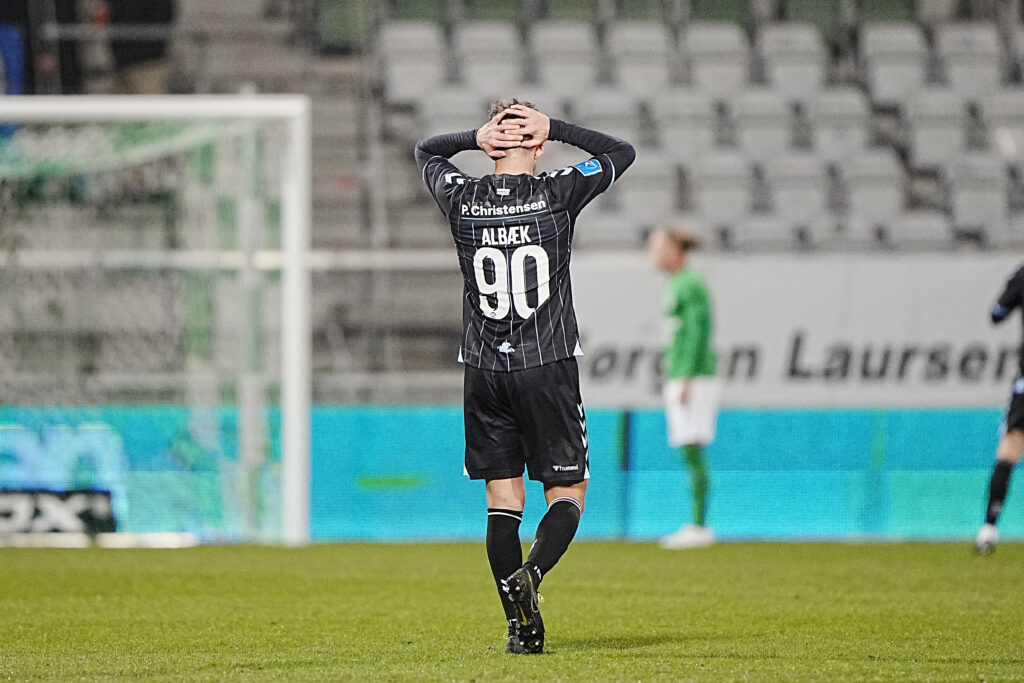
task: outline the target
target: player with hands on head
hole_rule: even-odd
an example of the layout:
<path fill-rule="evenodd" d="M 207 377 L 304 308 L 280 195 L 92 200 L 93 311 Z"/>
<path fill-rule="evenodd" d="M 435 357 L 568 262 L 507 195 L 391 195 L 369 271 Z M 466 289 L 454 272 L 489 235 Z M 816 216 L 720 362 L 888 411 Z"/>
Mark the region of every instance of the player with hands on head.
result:
<path fill-rule="evenodd" d="M 588 438 L 576 357 L 582 355 L 573 303 L 569 264 L 578 215 L 587 204 L 610 186 L 634 162 L 635 149 L 626 141 L 556 119 L 551 119 L 529 103 L 512 99 L 493 102 L 486 123 L 478 129 L 430 137 L 416 144 L 415 158 L 423 180 L 449 224 L 463 277 L 463 331 L 458 360 L 464 364 L 465 473 L 472 479 L 485 481 L 487 508 L 486 552 L 508 627 L 506 651 L 519 654 L 543 652 L 545 631 L 539 608 L 538 586 L 566 551 L 578 528 L 589 477 Z M 534 542 L 524 563 L 519 533 L 525 501 L 524 473 L 542 483 L 548 508 L 538 526 Z M 548 138 L 576 146 L 591 156 L 583 162 L 548 173 L 535 173 Z M 481 150 L 494 160 L 495 172 L 478 178 L 465 175 L 449 159 L 460 151 Z"/>

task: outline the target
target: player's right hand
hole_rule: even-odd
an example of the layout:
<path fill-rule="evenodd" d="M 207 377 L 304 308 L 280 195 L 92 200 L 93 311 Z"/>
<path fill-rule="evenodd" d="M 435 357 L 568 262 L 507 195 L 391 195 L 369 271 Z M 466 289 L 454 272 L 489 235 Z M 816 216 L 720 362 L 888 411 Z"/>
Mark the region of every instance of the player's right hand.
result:
<path fill-rule="evenodd" d="M 507 154 L 504 150 L 521 146 L 523 135 L 520 131 L 522 127 L 520 121 L 514 120 L 502 122 L 502 118 L 511 113 L 509 108 L 497 115 L 477 130 L 476 140 L 478 147 L 493 159 L 503 158 Z"/>

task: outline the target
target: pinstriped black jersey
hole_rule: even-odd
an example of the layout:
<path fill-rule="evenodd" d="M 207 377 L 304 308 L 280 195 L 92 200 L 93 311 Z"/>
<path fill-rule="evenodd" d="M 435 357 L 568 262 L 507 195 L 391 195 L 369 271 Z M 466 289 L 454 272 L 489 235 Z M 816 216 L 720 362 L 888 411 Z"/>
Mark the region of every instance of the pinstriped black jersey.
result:
<path fill-rule="evenodd" d="M 576 165 L 536 176 L 500 174 L 475 178 L 464 175 L 448 158 L 460 151 L 476 149 L 475 131 L 436 136 L 416 144 L 416 159 L 425 183 L 449 222 L 464 279 L 463 326 L 460 360 L 480 369 L 507 372 L 535 367 L 581 354 L 573 305 L 569 266 L 576 218 L 585 205 L 612 184 L 632 162 L 636 154 L 628 142 L 552 118 L 549 138 L 577 146 L 594 156 Z"/>

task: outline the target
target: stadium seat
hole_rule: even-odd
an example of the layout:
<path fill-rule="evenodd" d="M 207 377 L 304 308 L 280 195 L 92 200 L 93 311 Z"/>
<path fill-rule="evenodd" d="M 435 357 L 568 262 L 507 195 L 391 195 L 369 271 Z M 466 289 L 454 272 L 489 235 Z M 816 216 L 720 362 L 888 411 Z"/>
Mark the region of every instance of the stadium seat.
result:
<path fill-rule="evenodd" d="M 825 42 L 836 44 L 841 42 L 840 35 L 843 29 L 841 5 L 841 0 L 785 0 L 782 4 L 782 13 L 787 22 L 804 22 L 815 25 Z"/>
<path fill-rule="evenodd" d="M 641 248 L 642 234 L 652 226 L 639 224 L 635 217 L 622 210 L 593 210 L 584 209 L 576 225 L 573 241 L 574 248 L 581 247 L 585 249 L 605 248 L 628 249 Z"/>
<path fill-rule="evenodd" d="M 874 248 L 886 243 L 883 238 L 888 229 L 888 222 L 873 222 L 854 216 L 847 216 L 836 223 L 835 228 L 827 238 L 822 240 L 833 248 L 858 250 Z"/>
<path fill-rule="evenodd" d="M 567 100 L 563 97 L 563 93 L 554 92 L 534 85 L 524 85 L 514 88 L 506 93 L 497 93 L 502 97 L 513 97 L 532 104 L 540 110 L 552 117 L 564 120 L 568 118 L 567 105 Z"/>
<path fill-rule="evenodd" d="M 991 139 L 1004 158 L 1018 161 L 1024 159 L 1024 88 L 1008 88 L 997 91 L 983 106 L 985 119 L 989 129 Z"/>
<path fill-rule="evenodd" d="M 535 24 L 529 35 L 540 86 L 570 97 L 592 88 L 598 79 L 600 72 L 600 59 L 597 36 L 593 26 L 584 22 L 560 21 L 542 21 Z"/>
<path fill-rule="evenodd" d="M 747 38 L 737 25 L 725 23 L 702 23 L 694 22 L 689 25 L 683 35 L 682 43 L 688 62 L 690 80 L 695 87 L 713 96 L 724 96 L 741 90 L 747 85 L 749 74 L 749 50 Z"/>
<path fill-rule="evenodd" d="M 466 16 L 471 20 L 505 22 L 516 24 L 523 18 L 523 8 L 521 2 L 493 2 L 493 0 L 461 0 L 465 9 Z"/>
<path fill-rule="evenodd" d="M 661 143 L 665 152 L 673 158 L 686 164 L 691 164 L 700 159 L 714 147 L 716 134 L 716 115 L 710 97 L 692 89 L 673 88 L 664 92 L 658 97 L 652 100 L 651 105 L 655 120 L 659 128 Z"/>
<path fill-rule="evenodd" d="M 664 3 L 659 0 L 618 0 L 615 4 L 615 15 L 618 20 L 637 20 L 663 22 L 665 18 L 665 8 Z"/>
<path fill-rule="evenodd" d="M 512 87 L 522 82 L 523 71 L 522 58 L 524 52 L 519 33 L 514 24 L 498 21 L 466 21 L 458 24 L 453 31 L 453 43 L 456 57 L 457 69 L 465 86 L 474 91 L 496 95 L 492 91 L 497 87 Z"/>
<path fill-rule="evenodd" d="M 918 168 L 935 168 L 941 166 L 949 159 L 959 156 L 966 149 L 967 137 L 965 104 L 958 92 L 947 88 L 929 88 L 917 92 L 907 103 L 907 121 L 909 125 L 911 157 L 912 165 Z"/>
<path fill-rule="evenodd" d="M 597 13 L 598 0 L 546 0 L 542 1 L 541 16 L 548 20 L 562 20 L 588 22 L 593 20 Z"/>
<path fill-rule="evenodd" d="M 1001 243 L 1009 235 L 1008 186 L 1006 168 L 1002 160 L 991 154 L 974 153 L 961 155 L 950 161 L 946 169 L 946 174 L 950 195 L 950 205 L 955 229 L 968 233 L 984 235 L 992 243 Z"/>
<path fill-rule="evenodd" d="M 1002 75 L 1002 58 L 997 31 L 994 24 L 985 22 L 942 24 L 936 30 L 936 48 L 944 64 L 946 76 L 950 86 L 968 99 L 984 100 L 999 88 Z"/>
<path fill-rule="evenodd" d="M 905 101 L 908 97 L 925 86 L 928 73 L 928 53 L 921 30 L 913 24 L 873 24 L 863 27 L 861 49 L 867 72 L 867 79 L 872 98 L 877 104 L 898 105 Z"/>
<path fill-rule="evenodd" d="M 775 249 L 779 250 L 790 249 L 797 245 L 798 241 L 792 223 L 773 214 L 756 214 L 734 223 L 728 230 L 729 245 L 734 248 L 743 250 L 752 249 Z"/>
<path fill-rule="evenodd" d="M 886 243 L 892 246 L 902 248 L 924 248 L 947 247 L 951 245 L 954 237 L 949 218 L 945 213 L 934 211 L 914 211 L 903 214 L 891 222 L 885 232 Z"/>
<path fill-rule="evenodd" d="M 722 152 L 705 157 L 700 163 L 688 168 L 688 174 L 695 201 L 697 213 L 703 223 L 711 229 L 734 226 L 740 221 L 747 219 L 751 213 L 753 194 L 753 179 L 749 161 L 740 154 Z"/>
<path fill-rule="evenodd" d="M 914 0 L 859 0 L 858 4 L 859 20 L 863 22 L 909 22 L 914 20 Z M 929 3 L 933 0 L 925 0 Z"/>
<path fill-rule="evenodd" d="M 447 88 L 435 90 L 425 96 L 419 105 L 420 133 L 423 137 L 434 135 L 478 128 L 486 119 L 486 99 L 475 92 L 464 89 Z"/>
<path fill-rule="evenodd" d="M 765 162 L 788 151 L 791 146 L 791 137 L 790 108 L 784 96 L 775 90 L 760 88 L 753 88 L 741 92 L 729 100 L 731 114 L 736 126 L 736 137 L 740 148 L 751 160 Z"/>
<path fill-rule="evenodd" d="M 393 21 L 382 25 L 378 39 L 378 51 L 384 72 L 384 82 L 386 97 L 390 103 L 411 104 L 425 94 L 438 87 L 447 78 L 447 59 L 440 27 L 436 24 L 424 21 Z"/>
<path fill-rule="evenodd" d="M 440 23 L 446 21 L 446 3 L 429 0 L 389 0 L 388 4 L 392 7 L 390 13 L 394 19 L 403 20 L 431 21 Z"/>
<path fill-rule="evenodd" d="M 317 47 L 322 51 L 339 52 L 346 52 L 358 50 L 367 38 L 364 22 L 360 21 L 360 8 L 357 4 L 341 0 L 321 0 L 315 20 L 316 40 Z"/>
<path fill-rule="evenodd" d="M 641 225 L 652 225 L 660 222 L 679 208 L 679 181 L 678 170 L 674 162 L 666 156 L 655 154 L 640 154 L 627 173 L 630 181 L 616 185 L 619 205 L 623 211 Z"/>
<path fill-rule="evenodd" d="M 925 26 L 933 27 L 953 20 L 956 16 L 959 0 L 929 0 L 926 2 L 916 2 L 916 18 L 918 22 Z"/>
<path fill-rule="evenodd" d="M 888 225 L 903 212 L 905 204 L 904 173 L 891 149 L 877 148 L 860 152 L 842 160 L 839 165 L 846 189 L 846 200 L 848 223 L 852 225 L 851 232 L 865 235 L 872 227 Z"/>
<path fill-rule="evenodd" d="M 794 97 L 805 96 L 823 87 L 826 79 L 826 62 L 823 45 L 815 25 L 803 22 L 770 23 L 761 30 L 760 44 L 768 79 L 776 90 Z"/>
<path fill-rule="evenodd" d="M 573 111 L 579 124 L 626 140 L 636 144 L 640 134 L 640 110 L 639 101 L 620 89 L 598 88 L 580 95 L 573 103 Z"/>
<path fill-rule="evenodd" d="M 808 227 L 816 225 L 828 211 L 827 200 L 827 179 L 824 166 L 819 158 L 812 154 L 789 154 L 780 156 L 764 166 L 772 193 L 775 215 L 791 225 Z"/>
<path fill-rule="evenodd" d="M 672 52 L 667 31 L 661 23 L 632 21 L 616 23 L 608 27 L 604 43 L 613 62 L 616 84 L 621 90 L 644 95 L 650 95 L 664 90 L 672 80 Z"/>
<path fill-rule="evenodd" d="M 810 116 L 814 124 L 815 145 L 818 154 L 826 161 L 837 161 L 850 154 L 866 148 L 869 142 L 870 111 L 866 96 L 859 89 L 848 87 L 827 89 L 819 92 L 809 103 Z"/>
<path fill-rule="evenodd" d="M 999 236 L 995 239 L 989 242 L 995 246 L 1020 247 L 1024 246 L 1024 214 L 1018 213 L 1013 213 L 1010 217 L 1007 226 L 1007 230 L 1006 234 Z"/>
<path fill-rule="evenodd" d="M 713 22 L 729 22 L 741 27 L 748 26 L 751 18 L 750 9 L 751 0 L 690 0 L 690 21 Z"/>

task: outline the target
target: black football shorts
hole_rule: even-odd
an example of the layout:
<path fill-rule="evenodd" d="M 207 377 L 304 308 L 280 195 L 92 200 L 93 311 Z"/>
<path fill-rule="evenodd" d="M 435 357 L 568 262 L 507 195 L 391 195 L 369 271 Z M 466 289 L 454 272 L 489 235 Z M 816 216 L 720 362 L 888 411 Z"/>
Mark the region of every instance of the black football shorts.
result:
<path fill-rule="evenodd" d="M 1004 432 L 1015 430 L 1019 430 L 1024 431 L 1024 378 L 1019 377 L 1014 380 L 1011 398 L 1009 404 L 1005 417 L 1004 424 Z"/>
<path fill-rule="evenodd" d="M 495 372 L 466 366 L 464 383 L 465 469 L 471 479 L 502 479 L 522 476 L 525 468 L 531 479 L 547 483 L 572 483 L 589 478 L 586 421 L 580 393 L 578 367 L 574 357 L 556 362 L 514 372 Z"/>

